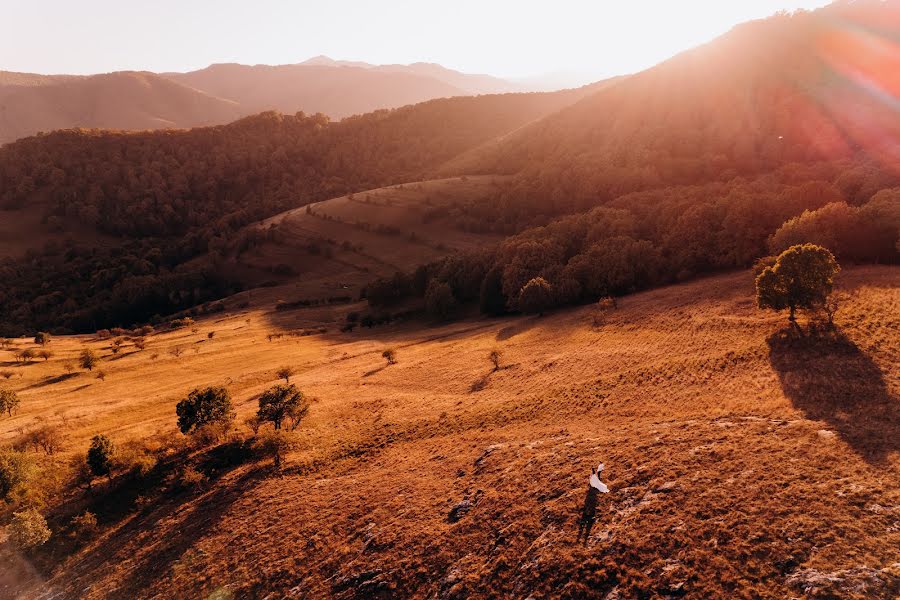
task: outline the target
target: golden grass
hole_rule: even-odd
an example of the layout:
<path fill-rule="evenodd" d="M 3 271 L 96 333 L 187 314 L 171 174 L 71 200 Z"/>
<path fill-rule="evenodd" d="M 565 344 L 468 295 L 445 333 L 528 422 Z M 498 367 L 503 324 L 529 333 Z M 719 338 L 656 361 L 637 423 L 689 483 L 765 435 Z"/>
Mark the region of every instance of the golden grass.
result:
<path fill-rule="evenodd" d="M 602 597 L 615 589 L 624 597 L 676 595 L 741 598 L 801 596 L 810 573 L 893 568 L 900 540 L 900 270 L 895 267 L 847 268 L 839 285 L 851 295 L 837 318 L 843 338 L 811 345 L 782 339 L 776 334 L 787 318 L 756 310 L 747 273 L 721 276 L 628 297 L 594 329 L 589 306 L 547 316 L 467 321 L 428 330 L 415 323 L 339 334 L 333 322 L 324 336 L 272 338 L 267 335 L 341 316 L 333 310 L 271 312 L 271 305 L 198 321 L 197 328 L 152 335 L 145 351 L 110 355 L 107 342 L 83 336 L 54 338 L 50 362 L 8 367 L 23 403 L 20 414 L 0 420 L 0 436 L 9 439 L 40 421 L 67 423 L 68 452 L 83 452 L 92 433 L 105 432 L 120 441 L 175 429 L 174 404 L 196 385 L 226 384 L 244 417 L 254 411 L 256 394 L 276 382 L 279 366 L 295 367 L 291 382 L 316 398 L 285 477 L 269 477 L 253 464 L 237 468 L 196 494 L 170 498 L 117 524 L 81 553 L 58 564 L 44 585 L 66 597 L 203 597 L 225 589 L 237 597 Z M 611 493 L 600 498 L 597 520 L 585 544 L 575 540 L 590 467 L 602 461 Z M 85 346 L 101 351 L 105 382 L 83 373 L 58 381 L 64 366 Z M 838 588 L 837 597 L 890 597 L 889 572 L 867 588 Z M 503 350 L 503 368 L 495 372 L 487 356 L 493 347 Z M 469 512 L 452 524 L 447 514 L 466 499 Z M 398 364 L 386 366 L 381 354 L 386 347 L 396 348 Z M 186 349 L 177 359 L 168 352 L 173 346 Z"/>

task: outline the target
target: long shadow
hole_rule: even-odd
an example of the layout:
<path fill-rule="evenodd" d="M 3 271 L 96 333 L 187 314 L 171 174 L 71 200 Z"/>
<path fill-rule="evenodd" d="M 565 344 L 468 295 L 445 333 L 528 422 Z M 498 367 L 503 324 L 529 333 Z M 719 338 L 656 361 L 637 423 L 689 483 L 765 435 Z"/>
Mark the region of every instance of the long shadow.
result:
<path fill-rule="evenodd" d="M 840 330 L 836 330 L 807 334 L 786 327 L 768 338 L 770 364 L 778 374 L 783 391 L 795 406 L 804 412 L 809 419 L 825 421 L 865 460 L 871 464 L 883 464 L 890 453 L 900 449 L 900 403 L 888 388 L 883 374 L 877 365 Z"/>
<path fill-rule="evenodd" d="M 63 382 L 78 376 L 78 373 L 65 373 L 55 376 L 48 377 L 27 387 L 26 389 L 31 389 L 43 387 Z"/>

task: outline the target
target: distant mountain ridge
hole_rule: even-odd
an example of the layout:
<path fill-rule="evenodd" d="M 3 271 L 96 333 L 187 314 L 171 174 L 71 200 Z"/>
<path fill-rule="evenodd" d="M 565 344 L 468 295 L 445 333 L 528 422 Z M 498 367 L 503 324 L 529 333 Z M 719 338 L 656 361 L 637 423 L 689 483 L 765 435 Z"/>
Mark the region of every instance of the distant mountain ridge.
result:
<path fill-rule="evenodd" d="M 298 64 L 276 65 L 215 64 L 200 70 L 184 73 L 118 72 L 94 75 L 46 75 L 0 71 L 0 144 L 38 133 L 67 128 L 144 129 L 185 128 L 226 123 L 245 116 L 271 110 L 292 114 L 301 111 L 311 114 L 322 112 L 334 120 L 383 108 L 394 108 L 438 98 L 524 91 L 524 87 L 487 75 L 470 75 L 428 63 L 405 65 L 375 65 L 360 62 L 338 61 L 322 55 Z"/>

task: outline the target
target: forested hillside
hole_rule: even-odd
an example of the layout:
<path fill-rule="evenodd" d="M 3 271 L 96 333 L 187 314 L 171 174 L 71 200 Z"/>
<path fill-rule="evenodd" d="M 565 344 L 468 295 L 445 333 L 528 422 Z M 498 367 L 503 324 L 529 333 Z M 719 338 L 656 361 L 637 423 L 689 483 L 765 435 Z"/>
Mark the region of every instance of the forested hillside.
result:
<path fill-rule="evenodd" d="M 122 239 L 121 245 L 57 244 L 34 250 L 28 258 L 10 257 L 0 264 L 4 286 L 0 294 L 0 313 L 9 333 L 40 327 L 80 331 L 141 320 L 218 297 L 234 289 L 218 259 L 240 227 L 286 209 L 346 193 L 417 178 L 452 157 L 575 101 L 584 90 L 545 94 L 517 94 L 446 99 L 332 122 L 320 115 L 266 113 L 223 126 L 182 131 L 132 133 L 72 130 L 24 139 L 0 149 L 0 205 L 6 218 L 16 218 L 18 208 L 44 206 L 46 227 L 65 231 L 68 227 L 87 226 Z"/>

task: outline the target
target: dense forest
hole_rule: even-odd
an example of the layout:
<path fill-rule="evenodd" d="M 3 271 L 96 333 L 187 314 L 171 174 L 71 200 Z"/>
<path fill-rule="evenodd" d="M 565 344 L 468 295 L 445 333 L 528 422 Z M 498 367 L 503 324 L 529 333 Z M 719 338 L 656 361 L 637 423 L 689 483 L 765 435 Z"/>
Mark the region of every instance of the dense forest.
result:
<path fill-rule="evenodd" d="M 574 101 L 586 90 L 545 94 L 514 94 L 446 99 L 332 122 L 322 115 L 264 113 L 224 126 L 189 130 L 133 133 L 83 130 L 64 131 L 28 138 L 0 148 L 0 206 L 2 218 L 15 218 L 16 209 L 39 206 L 45 211 L 46 227 L 63 231 L 77 223 L 120 238 L 121 245 L 56 244 L 31 251 L 26 258 L 8 258 L 0 262 L 0 330 L 8 334 L 48 327 L 57 331 L 83 331 L 132 323 L 209 300 L 235 290 L 219 260 L 242 226 L 289 208 L 346 193 L 414 179 L 460 153 Z"/>
<path fill-rule="evenodd" d="M 547 296 L 534 313 L 559 306 L 596 301 L 711 272 L 752 266 L 758 259 L 780 253 L 792 245 L 810 242 L 830 248 L 845 263 L 860 262 L 891 263 L 900 260 L 900 186 L 877 191 L 864 204 L 847 203 L 847 191 L 836 185 L 846 181 L 851 165 L 822 163 L 801 168 L 794 166 L 753 179 L 736 178 L 729 182 L 690 186 L 677 186 L 627 194 L 607 204 L 510 237 L 498 247 L 454 256 L 407 273 L 373 282 L 365 291 L 370 304 L 378 310 L 412 297 L 424 298 L 429 312 L 442 319 L 453 315 L 449 307 L 478 302 L 483 313 L 497 315 L 512 311 L 532 311 L 522 300 L 526 285 L 539 278 Z M 828 179 L 831 173 L 841 173 L 834 182 Z"/>

